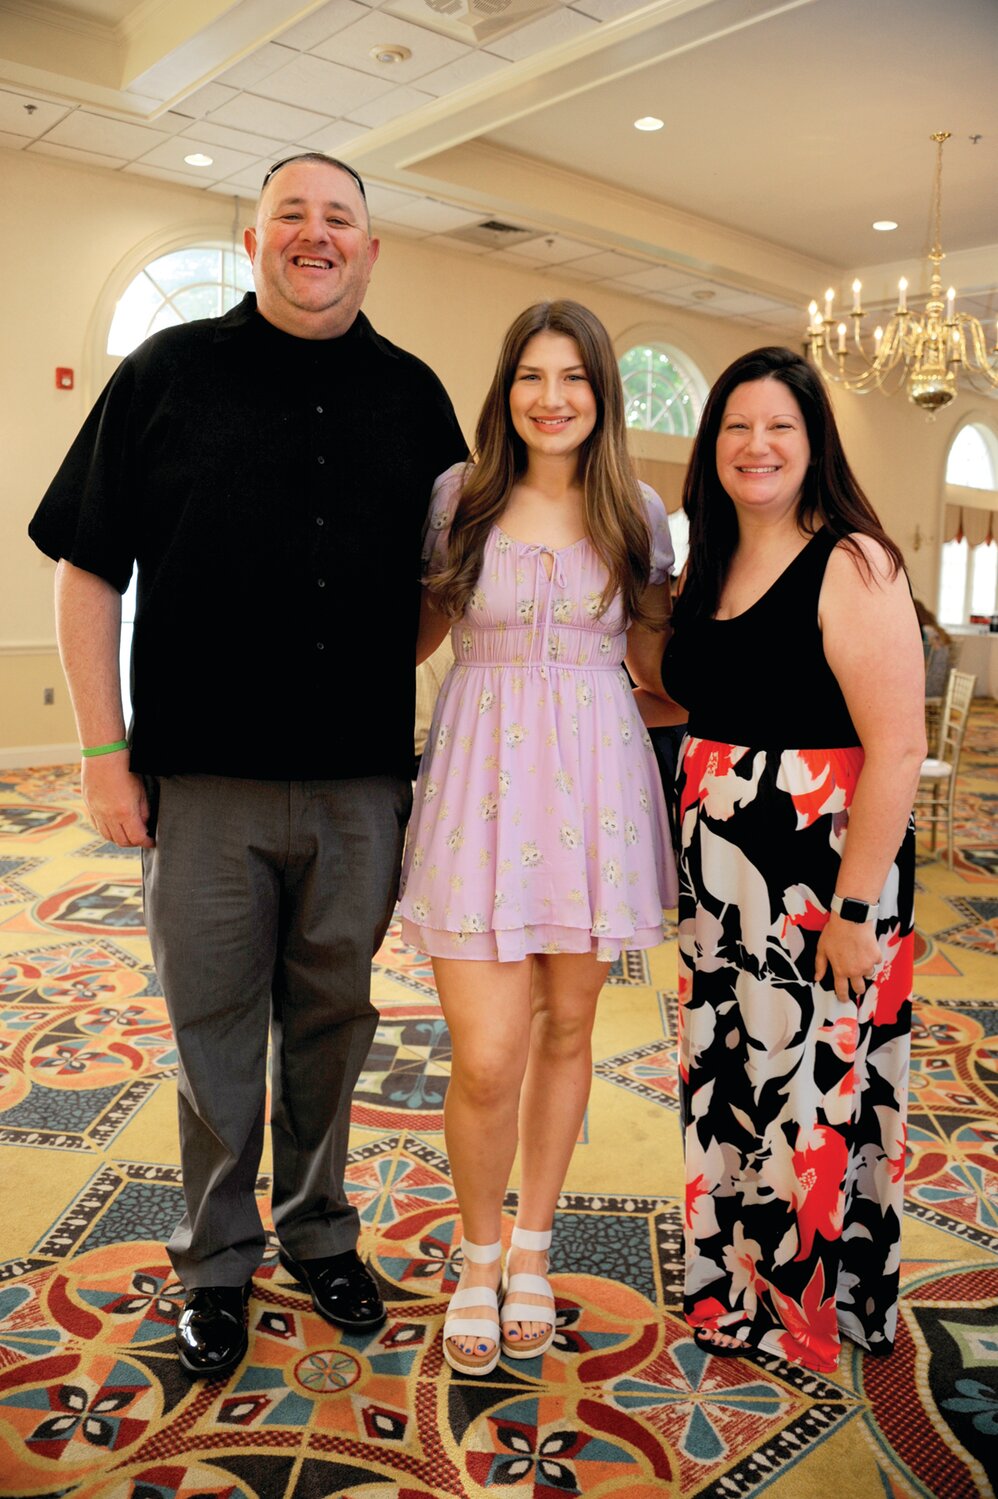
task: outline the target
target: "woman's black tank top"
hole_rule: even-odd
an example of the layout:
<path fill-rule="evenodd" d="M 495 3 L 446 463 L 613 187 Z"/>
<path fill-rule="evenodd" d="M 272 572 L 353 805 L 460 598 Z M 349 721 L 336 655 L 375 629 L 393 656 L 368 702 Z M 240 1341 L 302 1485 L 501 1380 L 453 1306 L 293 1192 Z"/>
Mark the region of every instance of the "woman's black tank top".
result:
<path fill-rule="evenodd" d="M 824 528 L 817 532 L 757 602 L 735 618 L 681 621 L 666 650 L 662 673 L 666 692 L 689 711 L 689 732 L 696 737 L 763 749 L 848 747 L 860 744 L 840 687 L 826 660 L 818 620 L 818 601 L 827 561 L 838 539 Z"/>

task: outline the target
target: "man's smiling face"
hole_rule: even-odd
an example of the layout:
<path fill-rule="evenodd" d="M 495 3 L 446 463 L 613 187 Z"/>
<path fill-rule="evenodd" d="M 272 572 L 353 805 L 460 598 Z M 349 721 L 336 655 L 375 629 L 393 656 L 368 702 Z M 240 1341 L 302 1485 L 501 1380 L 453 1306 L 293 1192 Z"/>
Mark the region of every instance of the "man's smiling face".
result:
<path fill-rule="evenodd" d="M 327 162 L 302 160 L 289 163 L 273 175 L 260 199 L 255 227 L 245 230 L 244 242 L 252 264 L 259 311 L 273 325 L 300 338 L 318 339 L 340 336 L 351 326 L 361 305 L 380 244 L 370 237 L 366 206 L 351 175 Z"/>

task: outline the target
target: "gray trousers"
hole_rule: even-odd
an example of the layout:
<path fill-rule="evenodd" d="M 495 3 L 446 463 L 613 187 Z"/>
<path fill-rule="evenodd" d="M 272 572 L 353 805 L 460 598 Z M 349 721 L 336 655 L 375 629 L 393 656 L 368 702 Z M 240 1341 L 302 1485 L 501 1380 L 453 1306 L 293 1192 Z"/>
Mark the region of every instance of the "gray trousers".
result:
<path fill-rule="evenodd" d="M 411 790 L 408 780 L 390 776 L 333 781 L 275 782 L 188 775 L 148 779 L 156 847 L 142 854 L 146 917 L 156 968 L 163 987 L 179 1053 L 178 1104 L 186 1212 L 166 1248 L 184 1287 L 242 1285 L 260 1264 L 265 1238 L 253 1191 L 263 1145 L 268 1030 L 272 1039 L 271 1120 L 273 1155 L 272 1218 L 281 1244 L 296 1258 L 320 1257 L 348 1250 L 358 1241 L 359 1217 L 347 1201 L 343 1185 L 351 1096 L 377 1026 L 377 1014 L 370 1002 L 370 965 L 392 915 Z"/>

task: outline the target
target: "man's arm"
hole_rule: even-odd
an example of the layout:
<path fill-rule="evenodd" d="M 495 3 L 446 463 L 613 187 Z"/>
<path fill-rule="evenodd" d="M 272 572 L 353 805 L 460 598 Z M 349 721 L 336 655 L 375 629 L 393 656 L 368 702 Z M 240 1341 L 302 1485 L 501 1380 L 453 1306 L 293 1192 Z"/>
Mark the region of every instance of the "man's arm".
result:
<path fill-rule="evenodd" d="M 63 559 L 57 565 L 55 590 L 57 633 L 62 663 L 68 682 L 81 744 L 90 747 L 116 742 L 126 737 L 121 704 L 119 661 L 121 598 L 116 588 L 106 580 Z M 142 779 L 130 771 L 128 749 L 82 760 L 81 786 L 85 805 L 96 830 L 108 841 L 124 846 L 153 847 L 147 830 L 148 804 Z"/>

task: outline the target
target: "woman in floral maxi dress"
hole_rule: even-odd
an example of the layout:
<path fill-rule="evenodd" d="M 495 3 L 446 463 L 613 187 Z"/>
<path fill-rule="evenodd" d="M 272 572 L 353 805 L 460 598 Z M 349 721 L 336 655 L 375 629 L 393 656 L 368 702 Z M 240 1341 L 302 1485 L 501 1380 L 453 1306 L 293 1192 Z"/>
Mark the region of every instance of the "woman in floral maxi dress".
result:
<path fill-rule="evenodd" d="M 897 1317 L 912 970 L 914 845 L 909 813 L 925 748 L 921 641 L 900 553 L 883 531 L 846 462 L 823 385 L 808 363 L 787 349 L 761 349 L 735 362 L 714 385 L 701 422 L 683 498 L 691 523 L 691 559 L 663 669 L 666 688 L 691 714 L 680 766 L 680 1065 L 686 1164 L 685 1314 L 699 1345 L 722 1357 L 762 1349 L 819 1371 L 834 1371 L 843 1334 L 875 1355 L 891 1352 Z"/>
<path fill-rule="evenodd" d="M 587 1102 L 591 1076 L 590 1039 L 597 1000 L 610 963 L 625 948 L 651 947 L 662 939 L 662 906 L 675 903 L 675 878 L 660 779 L 622 660 L 639 686 L 661 695 L 660 669 L 672 552 L 660 498 L 635 482 L 626 454 L 622 392 L 613 347 L 599 320 L 576 302 L 563 301 L 531 307 L 511 325 L 478 426 L 475 464 L 449 470 L 435 485 L 428 524 L 420 656 L 432 650 L 451 625 L 455 663 L 441 689 L 420 770 L 403 871 L 402 912 L 404 938 L 430 955 L 454 1053 L 445 1109 L 446 1140 L 462 1219 L 464 1268 L 444 1326 L 444 1355 L 453 1368 L 474 1376 L 490 1372 L 500 1357 L 534 1359 L 549 1347 L 554 1335 L 554 1297 L 545 1274 L 555 1208 Z M 499 1317 L 502 1203 L 519 1138 L 521 1185 Z"/>

